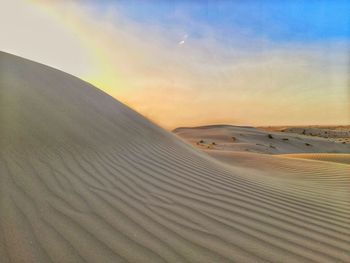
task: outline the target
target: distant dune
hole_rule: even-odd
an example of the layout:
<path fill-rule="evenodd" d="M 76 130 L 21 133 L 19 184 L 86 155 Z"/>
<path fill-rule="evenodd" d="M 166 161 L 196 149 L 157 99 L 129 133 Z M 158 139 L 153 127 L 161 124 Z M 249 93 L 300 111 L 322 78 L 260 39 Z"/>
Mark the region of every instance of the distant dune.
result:
<path fill-rule="evenodd" d="M 0 259 L 1 263 L 34 262 L 97 262 L 299 262 L 350 262 L 350 170 L 348 165 L 326 162 L 278 157 L 253 153 L 237 153 L 231 164 L 220 162 L 153 124 L 135 112 L 91 85 L 63 72 L 17 57 L 0 52 Z M 237 128 L 234 136 L 238 142 L 252 144 L 251 137 L 258 143 L 271 141 L 281 153 L 285 135 L 273 134 L 273 139 L 266 138 L 267 134 L 251 128 Z M 341 151 L 350 146 L 327 141 L 321 138 L 311 138 L 309 146 L 290 135 L 290 149 L 333 147 L 333 151 Z M 221 134 L 215 139 L 218 144 L 227 139 L 226 134 Z M 270 148 L 268 144 L 257 149 Z"/>
<path fill-rule="evenodd" d="M 346 125 L 340 126 L 341 125 L 337 126 L 285 126 L 265 127 L 261 127 L 259 128 L 264 130 L 271 131 L 278 131 L 283 132 L 300 134 L 304 135 L 321 137 L 326 138 L 340 138 L 347 139 L 344 141 L 349 141 L 350 143 L 350 125 Z"/>
<path fill-rule="evenodd" d="M 252 152 L 268 154 L 310 153 L 350 153 L 350 136 L 346 137 L 347 131 L 344 127 L 342 131 L 345 137 L 333 137 L 325 138 L 316 136 L 312 136 L 291 132 L 283 132 L 279 129 L 271 128 L 267 130 L 258 128 L 243 126 L 221 125 L 214 125 L 210 126 L 206 126 L 182 128 L 176 128 L 173 132 L 200 149 L 206 150 L 209 149 L 226 151 L 247 152 Z"/>

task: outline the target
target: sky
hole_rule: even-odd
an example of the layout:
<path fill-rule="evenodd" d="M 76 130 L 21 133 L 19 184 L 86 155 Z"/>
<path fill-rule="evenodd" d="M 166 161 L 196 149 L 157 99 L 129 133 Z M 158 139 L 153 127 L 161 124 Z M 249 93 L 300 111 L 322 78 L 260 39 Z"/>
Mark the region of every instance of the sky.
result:
<path fill-rule="evenodd" d="M 114 0 L 0 0 L 0 50 L 24 57 L 59 69 L 88 81 L 166 129 L 171 129 L 181 126 L 193 126 L 219 123 L 260 126 L 275 125 L 311 125 L 350 124 L 350 1 L 332 0 L 255 1 L 227 0 L 216 1 Z"/>

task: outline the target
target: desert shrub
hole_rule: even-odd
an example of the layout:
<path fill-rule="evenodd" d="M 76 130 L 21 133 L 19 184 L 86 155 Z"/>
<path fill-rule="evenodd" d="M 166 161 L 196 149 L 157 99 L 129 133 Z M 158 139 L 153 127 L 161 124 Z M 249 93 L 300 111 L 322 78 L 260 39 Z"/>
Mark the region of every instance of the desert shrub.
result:
<path fill-rule="evenodd" d="M 270 134 L 268 134 L 268 138 L 271 139 L 273 139 L 273 136 Z"/>
<path fill-rule="evenodd" d="M 290 140 L 287 138 L 282 138 L 282 140 L 286 141 Z"/>
<path fill-rule="evenodd" d="M 204 143 L 204 140 L 200 140 L 199 143 Z"/>
<path fill-rule="evenodd" d="M 311 146 L 311 144 L 307 143 L 304 144 L 307 146 Z"/>
<path fill-rule="evenodd" d="M 233 135 L 231 138 L 234 143 L 236 140 L 237 140 Z"/>

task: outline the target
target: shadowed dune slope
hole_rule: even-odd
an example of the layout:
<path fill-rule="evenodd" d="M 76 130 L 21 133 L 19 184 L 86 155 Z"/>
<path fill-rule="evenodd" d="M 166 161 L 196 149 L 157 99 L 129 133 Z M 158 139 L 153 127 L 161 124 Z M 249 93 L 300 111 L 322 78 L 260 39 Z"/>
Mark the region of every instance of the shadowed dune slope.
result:
<path fill-rule="evenodd" d="M 350 262 L 350 196 L 345 184 L 349 185 L 349 168 L 345 165 L 314 165 L 315 161 L 290 159 L 299 163 L 293 170 L 291 166 L 274 170 L 272 160 L 255 160 L 263 164 L 272 163 L 264 172 L 249 167 L 224 165 L 186 144 L 173 135 L 159 128 L 138 114 L 89 84 L 57 70 L 4 53 L 0 53 L 0 256 L 1 263 L 32 262 L 255 262 Z"/>

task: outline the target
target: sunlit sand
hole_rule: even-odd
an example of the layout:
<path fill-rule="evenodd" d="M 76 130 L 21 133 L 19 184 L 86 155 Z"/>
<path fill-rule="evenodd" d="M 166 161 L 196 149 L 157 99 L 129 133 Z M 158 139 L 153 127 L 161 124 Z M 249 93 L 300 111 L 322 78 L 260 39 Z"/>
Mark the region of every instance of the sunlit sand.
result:
<path fill-rule="evenodd" d="M 34 262 L 259 262 L 350 262 L 350 168 L 349 164 L 324 161 L 317 154 L 317 161 L 275 155 L 291 153 L 317 153 L 326 150 L 344 153 L 349 150 L 350 144 L 331 141 L 324 138 L 258 130 L 254 128 L 234 127 L 217 127 L 215 132 L 209 130 L 177 131 L 178 136 L 164 130 L 116 100 L 89 84 L 63 72 L 24 59 L 0 52 L 0 263 Z"/>

